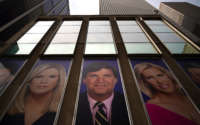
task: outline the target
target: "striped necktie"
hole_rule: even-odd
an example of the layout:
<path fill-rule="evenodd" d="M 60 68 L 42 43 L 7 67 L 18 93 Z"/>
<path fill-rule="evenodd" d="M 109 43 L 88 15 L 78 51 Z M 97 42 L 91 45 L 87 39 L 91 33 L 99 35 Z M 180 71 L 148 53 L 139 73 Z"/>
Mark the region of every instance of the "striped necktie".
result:
<path fill-rule="evenodd" d="M 105 107 L 104 103 L 100 102 L 97 102 L 94 107 L 98 106 L 98 109 L 95 115 L 95 125 L 109 125 L 109 120 L 108 122 L 107 116 L 103 109 Z"/>

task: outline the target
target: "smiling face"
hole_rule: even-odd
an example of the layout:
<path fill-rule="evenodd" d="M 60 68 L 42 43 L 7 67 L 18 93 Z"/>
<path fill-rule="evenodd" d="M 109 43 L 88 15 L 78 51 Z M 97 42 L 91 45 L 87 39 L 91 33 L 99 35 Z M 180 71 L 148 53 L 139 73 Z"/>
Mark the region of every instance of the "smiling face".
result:
<path fill-rule="evenodd" d="M 101 69 L 95 72 L 91 72 L 87 73 L 87 74 L 84 80 L 82 81 L 86 84 L 87 90 L 89 95 L 95 99 L 95 98 L 102 97 L 106 99 L 106 98 L 110 97 L 110 96 L 112 93 L 114 88 L 117 81 L 117 79 L 114 75 L 112 71 L 112 70 L 104 68 Z"/>
<path fill-rule="evenodd" d="M 56 86 L 58 84 L 59 78 L 59 71 L 58 73 L 57 69 L 53 68 L 48 68 L 50 69 L 47 69 L 43 71 L 37 75 L 33 78 L 30 84 L 30 91 L 32 94 L 39 95 L 48 93 L 53 91 L 53 90 Z"/>
<path fill-rule="evenodd" d="M 159 69 L 155 68 L 151 67 L 153 68 L 149 68 L 145 70 L 144 70 L 142 74 L 144 78 L 144 81 L 151 86 L 153 86 L 151 87 L 157 91 L 155 92 L 167 93 L 171 93 L 175 92 L 176 88 L 176 86 L 166 73 L 161 72 Z"/>

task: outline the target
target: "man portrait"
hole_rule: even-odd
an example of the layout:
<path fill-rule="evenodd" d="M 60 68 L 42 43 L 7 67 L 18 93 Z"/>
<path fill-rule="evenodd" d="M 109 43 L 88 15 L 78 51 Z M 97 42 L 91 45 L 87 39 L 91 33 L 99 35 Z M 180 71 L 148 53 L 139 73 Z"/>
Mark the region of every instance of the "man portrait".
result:
<path fill-rule="evenodd" d="M 117 83 L 118 79 L 118 73 L 116 69 L 111 65 L 107 62 L 93 62 L 88 64 L 85 68 L 83 72 L 83 76 L 82 81 L 86 88 L 86 91 L 80 93 L 79 101 L 78 105 L 76 121 L 76 125 L 125 125 L 129 125 L 129 120 L 125 101 L 124 97 L 122 93 L 118 92 L 114 89 Z"/>
<path fill-rule="evenodd" d="M 183 67 L 187 73 L 188 73 L 195 84 L 200 88 L 200 62 L 184 62 L 183 65 Z"/>

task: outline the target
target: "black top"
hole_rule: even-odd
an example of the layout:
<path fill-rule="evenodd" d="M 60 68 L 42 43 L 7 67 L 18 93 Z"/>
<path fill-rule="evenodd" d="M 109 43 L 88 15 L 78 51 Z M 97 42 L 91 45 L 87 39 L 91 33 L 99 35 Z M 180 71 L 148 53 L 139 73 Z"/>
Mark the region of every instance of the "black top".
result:
<path fill-rule="evenodd" d="M 129 120 L 126 105 L 124 97 L 122 94 L 115 92 L 111 107 L 111 125 L 129 125 Z M 78 106 L 77 113 L 76 121 L 76 125 L 93 125 L 92 114 L 90 110 L 89 101 L 88 103 L 87 92 L 80 94 Z"/>
<path fill-rule="evenodd" d="M 1 122 L 0 125 L 24 125 L 24 114 L 21 114 L 9 115 L 8 114 L 6 115 L 5 116 Z M 54 120 L 56 113 L 54 112 L 48 112 L 46 113 L 33 123 L 32 125 L 53 125 Z"/>

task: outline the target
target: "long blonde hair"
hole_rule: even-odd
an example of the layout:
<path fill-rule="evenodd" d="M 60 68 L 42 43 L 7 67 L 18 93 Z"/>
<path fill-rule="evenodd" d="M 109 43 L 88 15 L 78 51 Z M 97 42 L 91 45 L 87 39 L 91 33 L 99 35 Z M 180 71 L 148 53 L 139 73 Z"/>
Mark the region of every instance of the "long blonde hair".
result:
<path fill-rule="evenodd" d="M 33 70 L 32 71 L 28 77 L 27 81 L 21 91 L 16 98 L 14 104 L 10 109 L 9 112 L 9 114 L 24 113 L 24 108 L 25 106 L 24 101 L 25 103 L 25 98 L 29 93 L 29 85 L 31 82 L 37 75 L 45 70 L 52 68 L 56 68 L 59 73 L 59 79 L 55 89 L 53 91 L 53 96 L 51 101 L 49 107 L 47 107 L 47 111 L 56 112 L 57 110 L 58 105 L 60 101 L 61 96 L 66 82 L 66 71 L 64 67 L 62 65 L 53 63 L 49 63 L 47 64 L 42 64 L 38 66 Z"/>
<path fill-rule="evenodd" d="M 158 69 L 158 70 L 167 75 L 169 79 L 171 79 L 173 83 L 177 85 L 177 82 L 176 81 L 170 72 L 164 68 L 158 65 L 157 65 L 150 63 L 139 63 L 141 64 L 136 64 L 134 67 L 134 71 L 138 82 L 141 90 L 143 91 L 141 92 L 143 92 L 150 97 L 152 97 L 152 96 L 155 92 L 156 90 L 153 89 L 152 86 L 147 83 L 146 82 L 143 76 L 143 74 L 144 70 L 152 68 Z"/>

